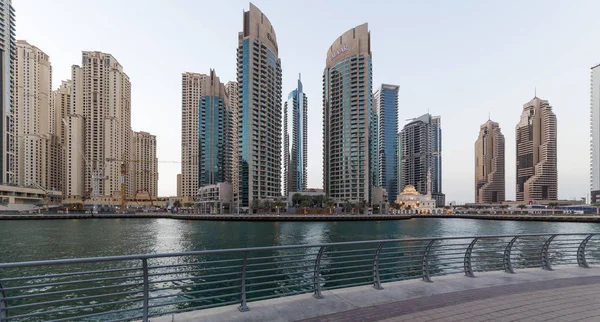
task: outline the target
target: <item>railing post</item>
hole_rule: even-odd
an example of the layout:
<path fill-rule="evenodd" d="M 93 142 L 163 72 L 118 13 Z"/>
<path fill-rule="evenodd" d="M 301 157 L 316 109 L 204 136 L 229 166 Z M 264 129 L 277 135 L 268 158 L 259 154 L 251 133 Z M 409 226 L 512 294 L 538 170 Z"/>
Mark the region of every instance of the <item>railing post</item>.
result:
<path fill-rule="evenodd" d="M 381 285 L 381 283 L 379 271 L 379 260 L 381 251 L 384 244 L 383 242 L 379 243 L 379 244 L 375 255 L 373 267 L 373 274 L 374 288 L 378 290 L 382 290 L 383 288 Z"/>
<path fill-rule="evenodd" d="M 503 264 L 505 272 L 513 274 L 515 274 L 515 272 L 512 266 L 511 257 L 511 251 L 514 244 L 519 237 L 517 236 L 513 238 L 512 238 L 505 248 L 503 256 Z"/>
<path fill-rule="evenodd" d="M 423 281 L 430 283 L 432 282 L 430 278 L 429 271 L 429 258 L 428 258 L 430 250 L 435 241 L 436 240 L 431 240 L 427 246 L 424 252 L 422 262 L 422 275 Z"/>
<path fill-rule="evenodd" d="M 475 245 L 479 238 L 475 238 L 469 245 L 465 253 L 464 260 L 464 271 L 466 276 L 469 277 L 475 277 L 472 267 L 472 260 L 471 262 L 472 251 Z"/>
<path fill-rule="evenodd" d="M 314 271 L 313 281 L 314 285 L 314 292 L 313 297 L 317 299 L 322 299 L 323 297 L 321 293 L 320 279 L 320 263 L 325 247 L 326 246 L 321 246 L 315 260 Z"/>
<path fill-rule="evenodd" d="M 247 265 L 248 251 L 244 251 L 243 254 L 242 272 L 241 279 L 241 304 L 238 308 L 240 312 L 244 312 L 249 311 L 249 309 L 247 305 L 246 290 L 246 271 Z"/>
<path fill-rule="evenodd" d="M 541 267 L 545 270 L 549 270 L 549 271 L 553 270 L 551 266 L 550 260 L 548 256 L 548 252 L 549 250 L 550 244 L 552 241 L 556 236 L 557 235 L 553 235 L 545 241 L 541 251 Z"/>
<path fill-rule="evenodd" d="M 8 303 L 6 294 L 3 287 L 2 283 L 0 281 L 0 322 L 3 321 L 8 321 Z"/>
<path fill-rule="evenodd" d="M 142 321 L 144 322 L 148 322 L 149 308 L 149 282 L 148 269 L 147 258 L 143 258 L 142 260 L 143 276 L 143 312 Z"/>
<path fill-rule="evenodd" d="M 586 268 L 590 268 L 590 267 L 587 262 L 585 255 L 585 251 L 587 244 L 592 237 L 596 235 L 595 234 L 591 234 L 585 238 L 581 243 L 578 248 L 577 253 L 577 262 L 580 268 L 581 267 Z"/>

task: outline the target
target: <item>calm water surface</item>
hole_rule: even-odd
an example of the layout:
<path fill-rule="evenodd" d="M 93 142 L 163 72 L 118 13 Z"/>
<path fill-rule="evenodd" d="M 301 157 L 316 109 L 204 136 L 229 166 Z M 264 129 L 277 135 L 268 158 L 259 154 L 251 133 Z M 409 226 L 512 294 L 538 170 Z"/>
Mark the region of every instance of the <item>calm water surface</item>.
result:
<path fill-rule="evenodd" d="M 0 262 L 9 262 L 67 258 L 107 256 L 147 253 L 179 252 L 214 249 L 322 243 L 348 241 L 415 237 L 493 235 L 539 233 L 565 233 L 600 232 L 600 224 L 588 223 L 493 221 L 465 219 L 428 219 L 424 218 L 397 221 L 333 222 L 219 222 L 164 219 L 91 219 L 0 221 Z"/>

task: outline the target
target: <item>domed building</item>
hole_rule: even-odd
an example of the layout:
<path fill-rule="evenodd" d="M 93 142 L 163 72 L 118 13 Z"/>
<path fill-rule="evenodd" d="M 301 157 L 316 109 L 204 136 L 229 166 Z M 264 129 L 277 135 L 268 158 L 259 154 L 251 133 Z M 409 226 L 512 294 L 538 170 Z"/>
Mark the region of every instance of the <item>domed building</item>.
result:
<path fill-rule="evenodd" d="M 409 185 L 405 186 L 402 192 L 398 194 L 395 202 L 401 206 L 404 211 L 410 210 L 415 211 L 419 213 L 428 213 L 435 212 L 436 204 L 436 200 L 431 198 L 431 179 L 430 172 L 428 172 L 427 179 L 427 188 L 428 190 L 426 196 L 418 192 L 413 185 Z"/>

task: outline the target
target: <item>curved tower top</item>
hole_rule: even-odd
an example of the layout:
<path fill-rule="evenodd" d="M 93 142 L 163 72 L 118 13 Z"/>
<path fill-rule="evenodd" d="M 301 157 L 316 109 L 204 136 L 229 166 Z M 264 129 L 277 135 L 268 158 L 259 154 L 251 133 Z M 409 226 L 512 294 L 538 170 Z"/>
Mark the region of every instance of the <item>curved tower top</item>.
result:
<path fill-rule="evenodd" d="M 362 54 L 371 56 L 370 41 L 370 33 L 368 27 L 368 23 L 364 23 L 346 31 L 331 45 L 327 53 L 326 62 L 326 68 L 333 66 L 337 63 L 348 57 Z"/>
<path fill-rule="evenodd" d="M 239 33 L 239 40 L 240 42 L 247 38 L 258 39 L 264 43 L 278 56 L 278 49 L 276 33 L 270 21 L 264 13 L 257 7 L 254 4 L 250 3 L 250 10 L 244 12 L 243 21 L 243 31 Z"/>

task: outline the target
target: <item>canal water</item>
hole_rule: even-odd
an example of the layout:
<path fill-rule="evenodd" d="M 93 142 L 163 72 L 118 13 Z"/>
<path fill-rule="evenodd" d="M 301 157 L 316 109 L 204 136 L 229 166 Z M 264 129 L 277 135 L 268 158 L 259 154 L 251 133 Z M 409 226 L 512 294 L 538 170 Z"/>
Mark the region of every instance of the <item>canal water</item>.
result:
<path fill-rule="evenodd" d="M 293 222 L 219 222 L 164 219 L 88 219 L 0 221 L 0 262 L 11 262 L 86 257 L 110 256 L 136 254 L 178 252 L 232 248 L 307 244 L 395 238 L 464 236 L 485 235 L 505 235 L 539 233 L 576 233 L 600 231 L 600 224 L 588 223 L 528 222 L 464 219 L 430 219 L 425 218 L 395 221 Z"/>
<path fill-rule="evenodd" d="M 420 237 L 438 237 L 554 233 L 559 234 L 600 232 L 600 224 L 581 223 L 495 221 L 468 219 L 430 219 L 424 218 L 394 221 L 319 222 L 229 222 L 164 219 L 85 219 L 0 221 L 0 263 L 72 258 L 182 252 L 234 248 L 291 245 L 304 245 L 337 242 Z M 43 321 L 68 319 L 78 316 L 77 321 L 139 320 L 142 291 L 142 264 L 140 260 L 87 264 L 47 266 L 0 270 L 0 279 L 8 297 L 9 316 L 23 316 L 15 321 Z M 150 314 L 162 314 L 239 303 L 242 252 L 149 259 Z M 314 265 L 318 247 L 255 252 L 248 254 L 247 291 L 249 301 L 294 294 L 314 292 Z M 379 270 L 382 283 L 407 279 L 422 278 L 423 254 L 429 252 L 429 271 L 435 281 L 435 276 L 462 272 L 465 251 L 471 240 L 439 241 L 427 252 L 428 241 L 388 243 L 381 249 Z M 373 283 L 373 260 L 378 244 L 367 244 L 360 246 L 329 246 L 320 260 L 319 286 L 324 290 Z M 503 270 L 503 252 L 510 238 L 491 238 L 478 241 L 473 251 L 472 260 L 475 271 Z M 514 245 L 511 260 L 515 269 L 540 266 L 540 251 L 547 237 L 520 238 Z M 577 247 L 585 236 L 560 237 L 553 241 L 550 257 L 553 264 L 567 263 L 576 265 L 575 258 Z M 586 253 L 590 265 L 600 265 L 600 235 L 592 239 Z M 37 276 L 33 279 L 20 279 L 25 276 Z"/>

